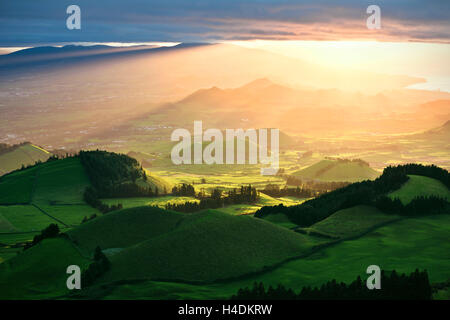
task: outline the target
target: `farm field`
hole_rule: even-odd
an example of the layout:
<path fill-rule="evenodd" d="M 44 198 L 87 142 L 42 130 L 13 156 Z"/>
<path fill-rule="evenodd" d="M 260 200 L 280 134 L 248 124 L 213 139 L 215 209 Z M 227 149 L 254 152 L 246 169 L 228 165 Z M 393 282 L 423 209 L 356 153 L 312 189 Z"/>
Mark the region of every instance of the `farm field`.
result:
<path fill-rule="evenodd" d="M 4 261 L 15 256 L 16 252 L 23 249 L 16 244 L 22 244 L 33 239 L 34 235 L 52 224 L 57 224 L 61 230 L 66 230 L 72 226 L 79 225 L 85 216 L 89 217 L 94 214 L 101 215 L 99 211 L 85 204 L 82 197 L 85 187 L 89 185 L 89 181 L 79 160 L 75 158 L 67 158 L 62 160 L 46 162 L 30 168 L 12 173 L 0 178 L 0 244 L 8 244 L 0 246 L 0 258 Z M 5 238 L 9 241 L 4 242 Z"/>
<path fill-rule="evenodd" d="M 38 161 L 46 161 L 51 155 L 51 153 L 35 145 L 28 143 L 21 145 L 9 152 L 0 155 L 0 175 L 3 175 L 14 170 L 19 169 L 23 166 L 31 165 Z"/>
<path fill-rule="evenodd" d="M 187 197 L 165 196 L 151 198 L 150 197 L 124 198 L 102 199 L 105 204 L 112 205 L 122 204 L 124 208 L 130 208 L 142 206 L 153 206 L 164 207 L 166 203 L 183 203 L 187 201 L 194 202 L 198 202 L 200 201 L 192 197 Z"/>
<path fill-rule="evenodd" d="M 29 205 L 12 205 L 10 206 L 0 206 L 0 232 L 4 233 L 9 232 L 29 232 L 33 231 L 36 232 L 40 231 L 52 223 L 59 223 L 48 216 L 44 214 L 37 208 L 33 206 Z"/>
<path fill-rule="evenodd" d="M 83 204 L 83 193 L 85 188 L 90 185 L 88 178 L 78 158 L 67 158 L 60 161 L 49 162 L 38 166 L 37 177 L 35 185 L 35 190 L 33 196 L 33 202 L 41 204 Z"/>
<path fill-rule="evenodd" d="M 0 204 L 27 204 L 31 201 L 34 185 L 35 179 L 37 172 L 37 168 L 35 167 L 23 171 L 15 172 L 0 178 Z"/>
<path fill-rule="evenodd" d="M 306 180 L 331 181 L 343 181 L 352 182 L 375 179 L 380 173 L 371 168 L 368 164 L 364 164 L 357 162 L 325 159 L 306 168 L 292 173 L 295 176 Z"/>
<path fill-rule="evenodd" d="M 143 206 L 156 206 L 164 208 L 166 203 L 177 204 L 188 202 L 200 202 L 197 198 L 190 197 L 170 196 L 163 196 L 152 198 L 124 198 L 102 199 L 105 204 L 112 205 L 122 204 L 124 208 L 129 208 Z M 254 213 L 257 210 L 266 205 L 277 205 L 282 203 L 287 206 L 299 204 L 305 201 L 306 199 L 291 197 L 273 198 L 260 192 L 260 199 L 256 203 L 248 204 L 239 204 L 231 205 L 217 209 L 219 210 L 233 215 L 250 214 Z"/>

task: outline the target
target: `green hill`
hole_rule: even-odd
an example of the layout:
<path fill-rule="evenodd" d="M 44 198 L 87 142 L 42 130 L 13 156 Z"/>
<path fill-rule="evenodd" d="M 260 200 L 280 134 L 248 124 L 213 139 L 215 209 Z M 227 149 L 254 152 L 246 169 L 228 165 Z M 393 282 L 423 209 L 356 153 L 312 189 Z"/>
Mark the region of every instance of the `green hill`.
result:
<path fill-rule="evenodd" d="M 315 224 L 309 228 L 307 228 L 308 232 L 313 232 L 327 236 L 339 238 L 353 237 L 391 221 L 399 220 L 399 216 L 385 214 L 376 208 L 370 206 L 360 205 L 353 207 L 337 211 L 329 217 Z"/>
<path fill-rule="evenodd" d="M 235 277 L 248 273 L 258 271 L 292 257 L 299 256 L 311 249 L 317 241 L 308 237 L 259 219 L 247 216 L 233 216 L 214 210 L 209 210 L 193 214 L 181 214 L 154 207 L 140 207 L 117 211 L 86 223 L 68 232 L 69 237 L 84 250 L 91 252 L 98 245 L 107 252 L 116 252 L 110 256 L 113 268 L 103 281 L 141 278 L 182 280 L 187 281 L 208 281 Z"/>
<path fill-rule="evenodd" d="M 0 233 L 7 238 L 10 245 L 4 246 L 0 254 L 0 259 L 5 260 L 10 257 L 12 252 L 17 251 L 14 247 L 17 243 L 21 243 L 32 240 L 33 236 L 52 223 L 57 224 L 64 230 L 75 225 L 79 225 L 85 216 L 100 215 L 99 211 L 87 205 L 83 200 L 83 194 L 85 187 L 91 185 L 78 158 L 64 158 L 66 159 L 48 161 L 34 166 L 5 175 L 0 178 Z"/>
<path fill-rule="evenodd" d="M 84 218 L 94 215 L 101 215 L 100 211 L 84 202 L 84 193 L 87 187 L 92 185 L 90 179 L 79 157 L 69 157 L 62 159 L 53 159 L 0 177 L 0 232 L 9 237 L 12 244 L 23 243 L 23 233 L 29 234 L 27 240 L 31 240 L 36 232 L 40 231 L 52 223 L 58 224 L 61 229 L 66 229 L 80 224 Z M 154 189 L 156 185 L 161 192 L 165 189 L 170 190 L 170 185 L 160 178 L 148 175 L 146 179 L 140 178 L 135 182 L 140 186 Z M 14 248 L 2 246 L 2 252 L 0 252 L 0 259 L 4 260 L 9 257 Z M 119 168 L 125 171 L 129 169 L 126 165 Z M 120 183 L 127 182 L 120 179 Z M 17 241 L 13 241 L 16 236 Z"/>
<path fill-rule="evenodd" d="M 393 199 L 395 198 L 399 198 L 401 202 L 405 205 L 412 201 L 413 198 L 420 196 L 436 196 L 440 197 L 445 198 L 450 202 L 450 190 L 441 182 L 435 179 L 423 176 L 415 175 L 408 175 L 409 179 L 401 188 L 389 194 L 389 197 Z"/>
<path fill-rule="evenodd" d="M 88 178 L 78 158 L 67 158 L 43 163 L 26 169 L 15 172 L 0 178 L 0 204 L 17 204 L 35 202 L 56 204 L 61 203 L 67 204 L 72 203 L 82 203 L 82 195 L 84 190 L 89 184 Z"/>
<path fill-rule="evenodd" d="M 67 234 L 83 248 L 92 251 L 99 245 L 102 249 L 119 248 L 125 248 L 170 231 L 180 222 L 184 215 L 179 213 L 168 211 L 155 207 L 146 206 L 148 207 L 138 207 L 112 212 L 106 215 L 83 224 L 69 231 Z"/>
<path fill-rule="evenodd" d="M 0 176 L 9 172 L 13 171 L 22 167 L 22 165 L 25 166 L 31 165 L 38 161 L 45 161 L 53 154 L 37 146 L 27 142 L 26 143 L 0 148 Z"/>
<path fill-rule="evenodd" d="M 66 279 L 67 279 L 66 268 L 70 265 L 77 265 L 84 269 L 90 261 L 86 258 L 82 256 L 69 240 L 63 238 L 45 239 L 42 243 L 41 243 L 0 264 L 0 299 L 43 299 L 60 295 L 67 294 Z"/>
<path fill-rule="evenodd" d="M 374 179 L 380 175 L 378 172 L 373 169 L 365 162 L 358 160 L 330 159 L 325 159 L 304 169 L 294 172 L 292 175 L 305 180 L 313 180 L 329 182 L 334 181 L 338 181 L 355 182 L 370 179 Z"/>
<path fill-rule="evenodd" d="M 248 273 L 260 271 L 267 267 L 281 262 L 289 258 L 301 255 L 309 251 L 316 242 L 304 236 L 262 220 L 247 216 L 234 216 L 211 210 L 206 211 L 185 217 L 177 228 L 128 248 L 111 257 L 112 269 L 110 273 L 106 275 L 104 280 L 135 279 L 141 278 L 192 281 L 211 281 L 237 277 Z"/>

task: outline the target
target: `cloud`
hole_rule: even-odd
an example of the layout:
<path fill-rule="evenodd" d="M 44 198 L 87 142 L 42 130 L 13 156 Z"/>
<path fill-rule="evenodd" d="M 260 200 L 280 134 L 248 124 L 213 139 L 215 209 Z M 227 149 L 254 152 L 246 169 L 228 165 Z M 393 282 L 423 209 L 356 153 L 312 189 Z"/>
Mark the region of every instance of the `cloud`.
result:
<path fill-rule="evenodd" d="M 198 0 L 194 1 L 182 0 L 79 0 L 75 1 L 57 0 L 22 1 L 12 0 L 1 0 L 0 5 L 0 45 L 24 45 L 38 43 L 69 42 L 81 41 L 88 42 L 119 42 L 174 41 L 178 42 L 253 39 L 328 40 L 353 39 L 371 39 L 391 41 L 413 41 L 450 42 L 450 1 L 434 0 L 388 0 L 371 1 L 349 0 L 318 0 L 314 1 L 292 0 L 257 0 L 249 1 L 227 0 Z M 80 5 L 82 17 L 82 30 L 67 30 L 65 20 L 67 16 L 66 9 L 69 4 Z M 376 3 L 381 9 L 382 29 L 374 31 L 366 29 L 366 7 Z"/>

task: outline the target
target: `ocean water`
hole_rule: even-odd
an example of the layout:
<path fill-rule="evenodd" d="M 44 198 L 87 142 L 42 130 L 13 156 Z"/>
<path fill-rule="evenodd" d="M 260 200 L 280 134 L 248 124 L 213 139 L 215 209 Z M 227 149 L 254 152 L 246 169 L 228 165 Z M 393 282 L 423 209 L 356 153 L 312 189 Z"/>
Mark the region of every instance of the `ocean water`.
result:
<path fill-rule="evenodd" d="M 429 90 L 436 91 L 449 92 L 450 94 L 450 76 L 445 77 L 439 76 L 440 77 L 433 76 L 435 77 L 425 77 L 427 81 L 427 82 L 415 84 L 411 85 L 406 88 L 410 89 L 414 89 Z"/>

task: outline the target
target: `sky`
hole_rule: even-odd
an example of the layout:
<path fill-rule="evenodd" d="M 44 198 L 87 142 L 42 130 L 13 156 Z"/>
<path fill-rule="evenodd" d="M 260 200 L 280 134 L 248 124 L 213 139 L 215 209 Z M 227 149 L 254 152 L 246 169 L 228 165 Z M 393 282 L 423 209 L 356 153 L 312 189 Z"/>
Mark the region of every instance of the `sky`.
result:
<path fill-rule="evenodd" d="M 56 43 L 79 42 L 207 42 L 265 39 L 270 40 L 371 40 L 397 42 L 404 41 L 450 43 L 450 0 L 370 0 L 317 0 L 313 1 L 293 0 L 194 0 L 69 0 L 0 0 L 0 47 L 20 47 Z M 73 3 L 81 7 L 81 30 L 67 30 L 66 25 L 66 8 Z M 366 26 L 367 6 L 377 4 L 381 10 L 381 30 L 369 30 Z"/>
<path fill-rule="evenodd" d="M 395 74 L 404 74 L 426 78 L 428 83 L 420 84 L 418 88 L 450 90 L 450 4 L 450 0 L 317 0 L 313 1 L 295 0 L 126 0 L 0 0 L 0 55 L 28 47 L 46 45 L 85 44 L 104 44 L 117 46 L 143 44 L 175 45 L 181 42 L 227 42 L 243 46 L 262 49 L 335 68 L 354 69 Z M 81 8 L 81 30 L 70 30 L 66 27 L 67 7 L 74 4 Z M 368 5 L 379 5 L 381 12 L 381 28 L 373 30 L 367 29 L 366 20 L 371 15 L 366 12 Z"/>

